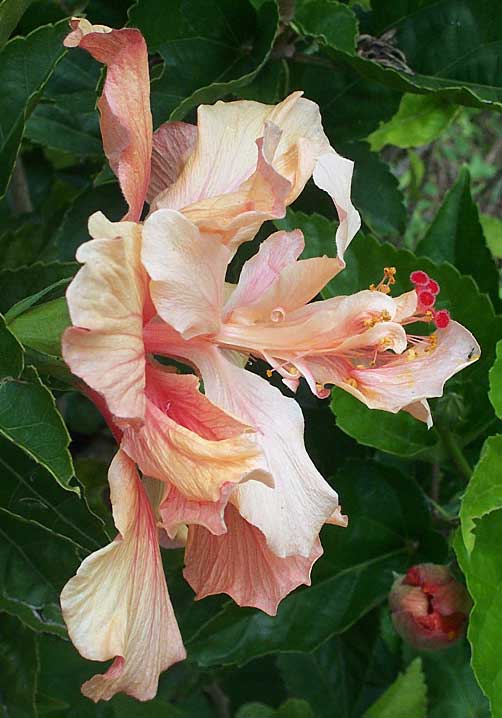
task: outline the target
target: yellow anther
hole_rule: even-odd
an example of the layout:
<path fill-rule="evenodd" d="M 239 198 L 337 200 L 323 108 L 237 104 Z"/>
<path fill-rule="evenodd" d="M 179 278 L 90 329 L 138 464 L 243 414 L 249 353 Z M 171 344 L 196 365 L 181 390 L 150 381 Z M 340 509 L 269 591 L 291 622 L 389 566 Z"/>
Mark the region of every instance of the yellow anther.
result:
<path fill-rule="evenodd" d="M 267 369 L 266 372 L 267 377 L 270 378 L 273 376 L 273 371 L 269 369 Z"/>
<path fill-rule="evenodd" d="M 286 365 L 282 368 L 290 375 L 292 376 L 296 376 L 300 375 L 298 370 L 295 366 L 291 365 Z"/>
<path fill-rule="evenodd" d="M 378 285 L 371 284 L 368 288 L 372 291 L 378 291 L 385 294 L 389 294 L 391 285 L 395 284 L 395 276 L 397 271 L 395 267 L 384 267 L 384 275 L 382 279 Z"/>
<path fill-rule="evenodd" d="M 392 337 L 388 336 L 384 336 L 379 342 L 380 346 L 384 347 L 391 346 L 393 343 L 393 341 Z"/>
<path fill-rule="evenodd" d="M 429 346 L 425 348 L 424 352 L 430 352 L 434 350 L 437 346 L 437 335 L 434 333 L 428 336 L 427 339 Z"/>
<path fill-rule="evenodd" d="M 367 367 L 363 364 L 357 364 L 356 367 L 358 369 L 364 369 Z"/>
<path fill-rule="evenodd" d="M 387 310 L 383 310 L 381 314 L 381 320 L 384 321 L 389 321 L 391 320 L 391 316 L 389 312 Z"/>
<path fill-rule="evenodd" d="M 356 380 L 354 378 L 350 377 L 346 379 L 346 383 L 351 386 L 355 388 L 357 388 L 358 385 Z"/>
<path fill-rule="evenodd" d="M 324 385 L 317 382 L 316 382 L 315 386 L 316 386 L 317 391 L 321 391 L 324 390 Z"/>
<path fill-rule="evenodd" d="M 434 315 L 432 311 L 431 310 L 427 310 L 424 315 L 424 321 L 429 322 L 433 321 Z"/>
<path fill-rule="evenodd" d="M 407 358 L 409 361 L 414 360 L 417 356 L 415 349 L 411 348 L 410 348 L 407 353 Z"/>

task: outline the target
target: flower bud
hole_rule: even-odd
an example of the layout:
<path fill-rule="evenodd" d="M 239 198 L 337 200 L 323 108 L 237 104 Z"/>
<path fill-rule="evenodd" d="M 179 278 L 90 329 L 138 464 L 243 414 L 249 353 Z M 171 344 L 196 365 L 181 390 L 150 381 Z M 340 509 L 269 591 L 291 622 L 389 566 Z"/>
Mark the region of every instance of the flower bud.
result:
<path fill-rule="evenodd" d="M 402 638 L 419 650 L 436 650 L 449 646 L 463 635 L 471 603 L 465 587 L 456 580 L 446 566 L 425 563 L 414 566 L 403 576 L 399 576 L 393 584 L 389 597 L 389 603 L 393 622 L 396 630 Z"/>

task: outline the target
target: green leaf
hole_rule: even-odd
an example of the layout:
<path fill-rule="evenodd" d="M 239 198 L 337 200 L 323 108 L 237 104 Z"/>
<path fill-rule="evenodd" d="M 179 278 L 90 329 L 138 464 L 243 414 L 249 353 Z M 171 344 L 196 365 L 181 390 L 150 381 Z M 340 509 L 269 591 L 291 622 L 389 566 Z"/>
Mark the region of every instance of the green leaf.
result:
<path fill-rule="evenodd" d="M 0 436 L 0 463 L 2 478 L 0 485 L 0 505 L 11 513 L 25 519 L 39 524 L 45 528 L 71 541 L 84 551 L 88 552 L 96 550 L 106 543 L 108 538 L 104 531 L 103 522 L 90 511 L 85 500 L 61 488 L 47 471 L 33 461 L 20 449 Z"/>
<path fill-rule="evenodd" d="M 64 278 L 48 286 L 18 302 L 8 310 L 5 316 L 7 323 L 11 323 L 15 319 L 48 295 L 53 294 L 58 290 L 68 285 L 72 278 Z"/>
<path fill-rule="evenodd" d="M 26 135 L 31 141 L 39 143 L 45 147 L 62 151 L 72 156 L 103 156 L 98 117 L 96 110 L 96 88 L 99 82 L 101 66 L 87 53 L 77 51 L 67 53 L 58 65 L 44 90 L 44 97 L 31 116 L 26 127 Z"/>
<path fill-rule="evenodd" d="M 422 658 L 428 691 L 429 705 L 428 718 L 490 718 L 488 702 L 482 693 L 475 679 L 470 663 L 470 656 L 466 640 L 462 641 L 445 650 L 423 653 Z"/>
<path fill-rule="evenodd" d="M 64 584 L 75 572 L 81 559 L 74 543 L 36 523 L 31 522 L 0 507 L 0 610 L 16 616 L 31 629 L 65 636 L 65 631 L 59 608 L 59 594 Z"/>
<path fill-rule="evenodd" d="M 356 47 L 356 38 L 358 27 L 356 16 L 350 8 L 336 0 L 302 0 L 295 3 L 295 12 L 292 26 L 301 34 L 313 36 L 326 44 L 340 49 L 348 53 L 354 54 Z"/>
<path fill-rule="evenodd" d="M 385 452 L 408 458 L 420 458 L 424 459 L 431 455 L 431 451 L 437 442 L 437 437 L 434 432 L 429 431 L 425 425 L 404 412 L 393 414 L 387 412 L 369 409 L 354 397 L 341 389 L 335 388 L 332 393 L 331 407 L 336 417 L 337 426 L 350 436 L 359 442 Z"/>
<path fill-rule="evenodd" d="M 502 419 L 502 341 L 498 341 L 496 348 L 496 359 L 489 373 L 490 388 L 489 397 L 492 404 L 498 417 Z"/>
<path fill-rule="evenodd" d="M 402 98 L 398 111 L 389 121 L 380 125 L 368 138 L 372 151 L 378 151 L 387 145 L 392 145 L 402 148 L 418 147 L 436 140 L 452 121 L 458 111 L 457 106 L 438 96 L 405 94 Z"/>
<path fill-rule="evenodd" d="M 63 488 L 78 493 L 78 488 L 69 484 L 74 474 L 71 456 L 68 450 L 70 437 L 55 404 L 54 398 L 48 389 L 43 385 L 34 369 L 30 366 L 20 379 L 5 379 L 0 385 L 0 434 L 18 446 L 38 463 L 49 471 Z"/>
<path fill-rule="evenodd" d="M 417 560 L 417 554 L 410 555 L 418 545 L 427 545 L 427 556 L 443 561 L 445 546 L 439 535 L 430 531 L 430 516 L 421 491 L 412 480 L 390 469 L 362 462 L 347 462 L 333 480 L 340 495 L 344 511 L 356 518 L 347 529 L 328 527 L 323 536 L 325 554 L 315 567 L 312 588 L 292 593 L 281 604 L 275 618 L 257 611 L 239 609 L 228 603 L 219 614 L 211 618 L 191 637 L 184 631 L 189 652 L 202 666 L 242 664 L 255 657 L 276 651 L 311 651 L 333 635 L 341 633 L 386 597 L 395 571 L 403 571 L 410 560 Z"/>
<path fill-rule="evenodd" d="M 460 566 L 466 578 L 467 586 L 474 603 L 469 622 L 468 636 L 472 649 L 472 666 L 479 685 L 490 701 L 492 718 L 502 718 L 502 686 L 500 670 L 500 644 L 502 637 L 499 606 L 500 602 L 500 587 L 502 583 L 502 565 L 499 544 L 502 527 L 502 510 L 498 508 L 485 515 L 476 522 L 474 546 L 470 552 L 463 542 L 463 532 L 458 531 L 455 538 L 455 549 Z M 498 436 L 498 443 L 502 442 L 502 436 Z"/>
<path fill-rule="evenodd" d="M 118 185 L 114 182 L 97 187 L 86 187 L 75 199 L 66 212 L 59 228 L 56 233 L 55 241 L 60 259 L 64 261 L 73 260 L 78 246 L 90 239 L 87 226 L 89 217 L 96 211 L 102 211 L 110 221 L 117 221 L 126 214 L 126 205 Z"/>
<path fill-rule="evenodd" d="M 276 718 L 315 718 L 311 708 L 307 702 L 301 699 L 291 698 L 284 702 L 279 708 L 276 713 Z"/>
<path fill-rule="evenodd" d="M 275 718 L 277 712 L 272 708 L 262 703 L 253 702 L 242 705 L 236 714 L 236 718 Z"/>
<path fill-rule="evenodd" d="M 252 81 L 269 57 L 278 28 L 278 9 L 275 1 L 264 2 L 257 10 L 246 0 L 236 3 L 232 0 L 194 0 L 189 3 L 178 0 L 170 3 L 169 13 L 164 12 L 164 7 L 155 0 L 139 0 L 130 10 L 130 24 L 140 29 L 145 36 L 150 52 L 158 52 L 164 61 L 164 74 L 152 83 L 152 109 L 156 126 L 168 119 L 182 119 L 190 109 L 201 103 L 211 103 L 227 94 Z"/>
<path fill-rule="evenodd" d="M 38 714 L 35 701 L 39 666 L 35 634 L 20 624 L 16 618 L 4 614 L 0 614 L 2 626 L 0 641 L 0 694 L 2 698 L 3 715 L 9 718 L 37 718 Z"/>
<path fill-rule="evenodd" d="M 360 46 L 358 55 L 347 53 L 334 44 L 325 46 L 325 51 L 333 60 L 346 62 L 367 79 L 403 92 L 423 94 L 433 93 L 451 102 L 476 107 L 487 107 L 500 110 L 502 106 L 502 83 L 498 69 L 502 56 L 502 6 L 495 5 L 489 0 L 440 0 L 431 3 L 420 0 L 390 3 L 386 0 L 377 0 L 371 4 L 373 12 L 365 18 L 365 32 L 371 36 Z M 392 38 L 379 36 L 392 29 Z M 404 59 L 396 57 L 395 48 L 402 52 Z"/>
<path fill-rule="evenodd" d="M 24 354 L 22 346 L 8 328 L 2 315 L 0 315 L 0 379 L 4 377 L 18 378 L 22 373 L 24 366 Z"/>
<path fill-rule="evenodd" d="M 62 297 L 33 307 L 18 316 L 9 324 L 9 328 L 21 343 L 38 351 L 55 356 L 61 355 L 61 338 L 64 331 L 71 324 L 66 299 Z"/>
<path fill-rule="evenodd" d="M 78 264 L 71 262 L 56 262 L 46 263 L 38 262 L 30 266 L 25 266 L 14 269 L 5 269 L 0 272 L 0 312 L 5 313 L 14 305 L 23 299 L 56 283 L 60 280 L 72 277 L 78 268 Z"/>
<path fill-rule="evenodd" d="M 310 55 L 298 58 L 293 56 L 288 62 L 290 76 L 289 81 L 289 91 L 300 90 L 305 91 L 305 96 L 319 104 L 322 114 L 323 127 L 337 150 L 340 143 L 366 138 L 381 122 L 390 119 L 398 109 L 401 93 L 364 78 L 350 66 L 339 62 L 333 65 L 329 59 L 320 55 Z M 319 202 L 319 192 L 316 191 L 316 201 Z"/>
<path fill-rule="evenodd" d="M 0 3 L 0 49 L 6 43 L 22 16 L 29 6 L 32 4 L 33 0 L 2 0 Z"/>
<path fill-rule="evenodd" d="M 422 668 L 422 661 L 417 657 L 387 690 L 364 714 L 364 718 L 401 718 L 405 716 L 409 718 L 427 718 L 427 691 Z"/>
<path fill-rule="evenodd" d="M 370 151 L 366 142 L 341 144 L 339 150 L 342 154 L 355 162 L 351 194 L 354 204 L 360 212 L 365 223 L 376 235 L 384 238 L 389 237 L 401 237 L 404 232 L 406 220 L 406 211 L 403 194 L 399 188 L 397 179 L 392 173 L 388 165 L 376 154 Z"/>
<path fill-rule="evenodd" d="M 436 262 L 449 262 L 455 265 L 460 272 L 474 277 L 481 291 L 486 291 L 497 304 L 499 300 L 499 278 L 497 269 L 484 238 L 477 208 L 472 199 L 470 188 L 470 177 L 468 169 L 463 167 L 456 182 L 446 196 L 426 235 L 415 248 L 418 255 L 425 256 Z"/>
<path fill-rule="evenodd" d="M 8 186 L 23 135 L 25 124 L 54 68 L 65 52 L 62 40 L 67 31 L 67 25 L 65 21 L 54 26 L 50 25 L 39 28 L 26 37 L 17 37 L 7 43 L 0 53 L 0 84 L 2 88 L 2 112 L 0 116 L 0 197 L 4 195 Z"/>
<path fill-rule="evenodd" d="M 501 470 L 502 462 L 502 435 L 496 435 L 488 438 L 484 444 L 482 454 L 469 483 L 463 498 L 460 514 L 462 536 L 464 544 L 468 553 L 472 552 L 476 542 L 475 523 L 491 512 L 502 508 L 502 474 Z"/>
<path fill-rule="evenodd" d="M 373 611 L 342 635 L 332 638 L 313 653 L 284 653 L 278 656 L 277 663 L 289 693 L 306 699 L 313 708 L 316 718 L 333 718 L 333 706 L 336 705 L 336 718 L 354 718 L 362 715 L 365 709 L 375 701 L 395 678 L 401 666 L 401 656 L 399 650 L 391 652 L 381 636 L 378 619 L 378 611 Z"/>
<path fill-rule="evenodd" d="M 482 226 L 486 242 L 493 256 L 498 259 L 502 258 L 502 221 L 497 217 L 482 214 L 480 217 L 480 221 Z"/>

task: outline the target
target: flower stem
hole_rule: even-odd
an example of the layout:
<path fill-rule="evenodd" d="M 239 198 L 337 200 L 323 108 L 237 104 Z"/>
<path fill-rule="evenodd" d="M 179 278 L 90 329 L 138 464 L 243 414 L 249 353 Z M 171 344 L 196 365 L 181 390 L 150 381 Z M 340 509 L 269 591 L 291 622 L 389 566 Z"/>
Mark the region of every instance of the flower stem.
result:
<path fill-rule="evenodd" d="M 437 426 L 436 428 L 446 451 L 461 474 L 469 482 L 473 473 L 470 465 L 464 455 L 454 435 L 448 430 Z"/>

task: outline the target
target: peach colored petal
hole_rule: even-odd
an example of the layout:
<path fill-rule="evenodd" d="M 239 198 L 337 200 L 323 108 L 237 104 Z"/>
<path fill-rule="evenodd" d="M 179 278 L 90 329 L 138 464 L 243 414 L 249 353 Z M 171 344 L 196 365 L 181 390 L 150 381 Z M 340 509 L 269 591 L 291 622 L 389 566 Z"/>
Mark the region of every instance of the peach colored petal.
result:
<path fill-rule="evenodd" d="M 302 307 L 315 297 L 327 283 L 340 271 L 341 265 L 339 260 L 323 256 L 298 261 L 287 265 L 280 273 L 276 280 L 258 299 L 244 307 L 237 308 L 232 315 L 232 321 L 266 321 L 281 322 L 286 319 L 291 312 Z"/>
<path fill-rule="evenodd" d="M 260 450 L 252 432 L 244 425 L 240 424 L 240 434 L 235 433 L 238 422 L 228 416 L 227 424 L 222 427 L 225 417 L 224 413 L 215 406 L 209 407 L 210 401 L 201 395 L 198 400 L 193 397 L 188 400 L 187 406 L 180 405 L 173 410 L 176 420 L 184 410 L 189 413 L 192 407 L 201 406 L 209 418 L 208 432 L 211 440 L 178 423 L 171 415 L 171 408 L 181 396 L 170 391 L 174 379 L 180 379 L 186 388 L 186 381 L 181 377 L 159 369 L 150 368 L 146 391 L 147 399 L 144 422 L 140 428 L 124 424 L 121 447 L 136 462 L 143 473 L 156 479 L 170 483 L 188 500 L 216 502 L 220 500 L 223 486 L 228 483 L 236 484 L 249 480 L 264 481 L 270 484 L 270 477 L 263 467 Z M 201 428 L 203 417 L 186 416 L 186 423 Z M 214 439 L 221 433 L 231 438 Z M 192 384 L 192 391 L 199 393 Z M 216 422 L 211 423 L 212 416 Z"/>
<path fill-rule="evenodd" d="M 165 122 L 153 134 L 151 173 L 150 183 L 146 198 L 149 203 L 155 202 L 155 198 L 175 182 L 195 147 L 197 136 L 197 126 L 184 122 Z"/>
<path fill-rule="evenodd" d="M 280 231 L 273 234 L 260 244 L 259 251 L 244 264 L 240 274 L 239 281 L 225 304 L 224 315 L 226 319 L 235 308 L 246 306 L 256 301 L 277 279 L 281 271 L 300 256 L 304 248 L 304 241 L 303 234 L 299 229 L 291 232 Z"/>
<path fill-rule="evenodd" d="M 427 400 L 424 399 L 419 401 L 415 402 L 403 407 L 403 411 L 405 411 L 415 418 L 424 423 L 426 423 L 428 428 L 431 428 L 433 424 L 432 414 Z"/>
<path fill-rule="evenodd" d="M 468 330 L 453 320 L 447 328 L 436 332 L 437 345 L 434 349 L 426 351 L 427 347 L 415 349 L 415 355 L 410 356 L 407 352 L 384 365 L 379 367 L 353 370 L 350 375 L 355 380 L 355 385 L 340 383 L 342 387 L 364 402 L 369 408 L 380 409 L 395 413 L 404 408 L 409 411 L 412 404 L 413 415 L 424 421 L 429 422 L 429 416 L 424 407 L 420 412 L 416 404 L 424 399 L 442 396 L 444 384 L 452 376 L 479 358 L 480 350 L 478 343 Z"/>
<path fill-rule="evenodd" d="M 235 484 L 228 482 L 221 485 L 219 500 L 213 502 L 209 501 L 195 501 L 188 499 L 173 485 L 168 485 L 166 495 L 159 508 L 162 525 L 168 536 L 173 540 L 181 526 L 195 524 L 203 526 L 214 535 L 221 535 L 227 531 L 224 516 L 226 507 L 231 494 L 235 488 Z"/>
<path fill-rule="evenodd" d="M 310 574 L 312 565 L 322 553 L 320 542 L 316 540 L 308 557 L 294 556 L 280 558 L 271 551 L 262 532 L 243 519 L 232 505 L 228 505 L 225 515 L 228 532 L 216 537 L 203 527 L 195 526 L 189 528 L 189 535 L 185 556 L 185 577 L 197 594 L 196 598 L 200 599 L 213 594 L 225 593 L 231 596 L 239 606 L 251 606 L 259 608 L 270 615 L 276 615 L 278 605 L 285 596 L 301 584 L 310 585 Z"/>
<path fill-rule="evenodd" d="M 150 90 L 147 47 L 140 30 L 128 29 L 112 30 L 103 26 L 93 26 L 86 20 L 74 18 L 71 22 L 72 31 L 66 39 L 65 44 L 70 47 L 78 46 L 86 50 L 99 62 L 107 65 L 107 73 L 102 94 L 98 102 L 101 119 L 101 130 L 105 153 L 112 169 L 118 178 L 124 196 L 129 206 L 129 211 L 126 218 L 135 221 L 139 220 L 150 179 L 150 167 L 152 147 L 152 121 L 149 96 Z"/>
<path fill-rule="evenodd" d="M 360 228 L 361 222 L 359 214 L 352 204 L 351 197 L 351 187 L 353 168 L 353 162 L 338 155 L 336 151 L 332 150 L 320 157 L 313 172 L 313 178 L 316 185 L 330 195 L 336 208 L 339 219 L 339 224 L 336 234 L 337 257 L 343 263 L 344 254 L 351 241 Z"/>
<path fill-rule="evenodd" d="M 275 171 L 270 159 L 279 138 L 274 135 L 278 129 L 267 124 L 264 131 L 264 137 L 257 140 L 258 158 L 255 172 L 234 191 L 212 198 L 201 200 L 183 209 L 183 213 L 200 228 L 202 232 L 219 235 L 221 241 L 235 251 L 242 242 L 252 239 L 264 221 L 283 217 L 285 213 L 286 199 L 290 190 L 290 183 Z"/>
<path fill-rule="evenodd" d="M 144 413 L 145 361 L 142 335 L 143 315 L 147 278 L 140 261 L 141 231 L 139 226 L 130 222 L 111 223 L 100 212 L 91 217 L 89 224 L 92 240 L 80 246 L 77 252 L 77 260 L 84 263 L 67 290 L 67 299 L 71 319 L 74 326 L 66 330 L 62 340 L 63 356 L 70 369 L 93 389 L 103 395 L 112 414 L 125 419 L 141 419 Z"/>
<path fill-rule="evenodd" d="M 92 554 L 84 560 L 77 573 L 64 587 L 61 597 L 61 605 L 71 640 L 85 659 L 103 661 L 114 658 L 114 662 L 105 673 L 96 675 L 82 686 L 82 692 L 94 701 L 111 699 L 117 692 L 124 692 L 140 700 L 149 700 L 156 695 L 159 674 L 173 664 L 184 659 L 186 655 L 167 590 L 157 538 L 157 528 L 151 506 L 133 463 L 120 450 L 110 466 L 109 477 L 114 518 L 119 534 L 112 543 Z"/>
<path fill-rule="evenodd" d="M 152 279 L 150 286 L 151 297 L 160 316 L 187 339 L 197 335 L 214 333 L 219 329 L 221 309 L 224 301 L 223 292 L 226 268 L 230 257 L 228 251 L 214 236 L 201 237 L 198 228 L 180 213 L 172 210 L 159 210 L 148 216 L 143 229 L 143 240 L 142 261 Z"/>
<path fill-rule="evenodd" d="M 231 360 L 231 353 L 221 351 L 211 344 L 197 341 L 176 343 L 169 330 L 163 335 L 163 326 L 153 325 L 147 328 L 149 346 L 154 347 L 156 343 L 178 356 L 187 358 L 199 368 L 204 382 L 205 392 L 209 399 L 256 430 L 256 440 L 266 460 L 266 466 L 274 481 L 274 489 L 254 480 L 237 485 L 230 499 L 245 519 L 263 532 L 270 549 L 279 557 L 298 555 L 308 558 L 320 529 L 338 506 L 338 496 L 317 471 L 305 449 L 303 436 L 304 426 L 301 411 L 295 401 L 286 397 L 260 377 L 235 365 Z"/>
<path fill-rule="evenodd" d="M 235 248 L 241 242 L 251 238 L 265 219 L 283 216 L 286 206 L 296 199 L 311 176 L 319 158 L 329 152 L 333 153 L 323 130 L 318 106 L 295 92 L 276 106 L 247 101 L 225 103 L 219 102 L 212 106 L 201 106 L 198 110 L 198 137 L 196 147 L 176 181 L 156 198 L 153 209 L 164 207 L 183 211 L 205 231 L 220 232 L 225 242 Z M 344 192 L 336 195 L 339 215 L 347 204 Z M 350 229 L 352 229 L 357 215 L 352 207 Z M 340 168 L 344 178 L 347 174 L 347 166 L 340 162 Z M 338 235 L 347 235 L 347 231 L 342 229 Z M 340 184 L 340 179 L 336 178 L 330 181 Z"/>

